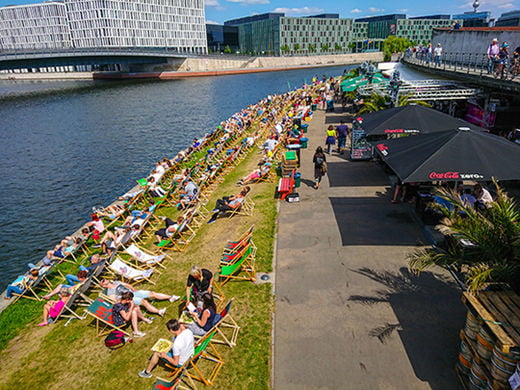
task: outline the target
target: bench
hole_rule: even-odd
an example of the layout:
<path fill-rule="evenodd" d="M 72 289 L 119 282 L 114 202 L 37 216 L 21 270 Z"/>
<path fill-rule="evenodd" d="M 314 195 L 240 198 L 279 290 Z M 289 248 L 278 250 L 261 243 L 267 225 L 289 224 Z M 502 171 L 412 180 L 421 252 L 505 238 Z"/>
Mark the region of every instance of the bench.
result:
<path fill-rule="evenodd" d="M 280 195 L 280 200 L 284 200 L 288 194 L 292 193 L 293 189 L 294 189 L 295 183 L 294 176 L 296 171 L 294 169 L 289 177 L 281 178 L 279 181 L 278 187 L 278 191 Z"/>

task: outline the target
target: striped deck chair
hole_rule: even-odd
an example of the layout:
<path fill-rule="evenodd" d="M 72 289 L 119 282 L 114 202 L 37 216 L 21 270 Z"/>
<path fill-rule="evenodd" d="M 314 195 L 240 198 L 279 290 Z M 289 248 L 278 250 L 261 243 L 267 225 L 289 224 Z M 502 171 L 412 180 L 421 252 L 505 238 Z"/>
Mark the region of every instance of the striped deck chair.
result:
<path fill-rule="evenodd" d="M 240 328 L 236 322 L 231 315 L 230 312 L 234 299 L 232 298 L 227 304 L 223 310 L 219 313 L 221 318 L 208 333 L 214 329 L 218 335 L 211 338 L 211 342 L 217 344 L 221 344 L 229 346 L 231 348 L 235 347 L 237 341 Z"/>
<path fill-rule="evenodd" d="M 186 375 L 192 379 L 200 382 L 207 386 L 213 385 L 218 374 L 224 363 L 220 354 L 212 341 L 213 337 L 217 334 L 217 330 L 207 332 L 196 344 L 193 356 L 186 372 Z M 201 362 L 204 358 L 205 362 Z"/>
<path fill-rule="evenodd" d="M 255 258 L 257 249 L 254 243 L 251 239 L 243 246 L 235 252 L 229 253 L 224 253 L 220 260 L 220 265 L 229 265 L 233 264 L 242 259 L 242 257 L 249 258 Z"/>
<path fill-rule="evenodd" d="M 169 373 L 168 379 L 157 377 L 152 390 L 197 390 L 196 384 L 191 377 L 186 375 L 186 371 L 188 367 L 191 363 L 191 359 L 188 359 L 182 366 L 178 368 L 174 368 L 171 366 L 166 366 L 170 369 L 174 369 Z"/>
<path fill-rule="evenodd" d="M 255 225 L 253 225 L 235 241 L 228 241 L 224 249 L 224 253 L 235 253 L 251 241 L 252 235 Z"/>
<path fill-rule="evenodd" d="M 151 280 L 151 277 L 154 272 L 159 273 L 155 268 L 140 269 L 125 262 L 120 258 L 116 256 L 113 260 L 108 267 L 108 271 L 114 275 L 120 276 L 122 279 L 132 285 L 135 285 L 141 282 L 147 281 L 155 286 L 155 282 Z"/>
<path fill-rule="evenodd" d="M 154 255 L 149 253 L 133 244 L 129 245 L 124 251 L 128 254 L 137 262 L 147 267 L 152 267 L 156 265 L 161 266 L 159 267 L 166 268 L 161 262 L 167 257 L 164 254 L 160 255 Z"/>
<path fill-rule="evenodd" d="M 229 264 L 221 263 L 219 271 L 215 276 L 215 278 L 222 286 L 231 280 L 247 280 L 252 282 L 256 281 L 255 259 L 254 254 L 255 248 L 251 245 L 243 249 L 240 257 Z"/>
<path fill-rule="evenodd" d="M 130 336 L 130 333 L 124 329 L 127 324 L 121 326 L 117 326 L 113 324 L 112 314 L 112 310 L 113 304 L 99 297 L 95 300 L 94 300 L 86 310 L 87 315 L 91 316 L 95 319 L 96 327 L 96 332 L 98 337 L 106 335 L 113 330 L 118 330 L 122 332 L 128 336 Z"/>
<path fill-rule="evenodd" d="M 15 297 L 12 303 L 16 302 L 19 298 L 24 298 L 37 301 L 42 301 L 37 292 L 39 289 L 48 292 L 52 291 L 53 288 L 51 284 L 48 279 L 49 274 L 51 273 L 55 266 L 54 264 L 48 266 L 44 266 L 39 269 L 39 274 L 38 278 L 27 283 L 24 282 L 24 286 L 25 288 L 23 292 L 19 294 L 13 292 L 11 296 Z"/>

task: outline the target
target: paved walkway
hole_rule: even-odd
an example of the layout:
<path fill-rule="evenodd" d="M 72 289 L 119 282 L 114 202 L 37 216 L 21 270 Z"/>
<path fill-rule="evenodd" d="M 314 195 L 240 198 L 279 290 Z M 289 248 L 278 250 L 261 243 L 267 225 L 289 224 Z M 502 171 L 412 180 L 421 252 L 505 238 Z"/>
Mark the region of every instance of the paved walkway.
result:
<path fill-rule="evenodd" d="M 426 242 L 421 227 L 414 222 L 408 205 L 390 203 L 388 179 L 374 162 L 350 162 L 334 153 L 328 158 L 329 174 L 318 191 L 312 188 L 313 170 L 312 155 L 316 147 L 324 142 L 326 125 L 339 123 L 340 114 L 327 114 L 317 111 L 309 127 L 309 148 L 303 151 L 301 172 L 304 180 L 300 189 L 300 203 L 282 203 L 280 209 L 275 292 L 276 300 L 273 385 L 275 390 L 334 389 L 460 389 L 454 370 L 459 346 L 458 330 L 463 326 L 465 314 L 459 291 L 446 274 L 427 272 L 416 278 L 407 272 L 405 257 L 413 248 Z"/>

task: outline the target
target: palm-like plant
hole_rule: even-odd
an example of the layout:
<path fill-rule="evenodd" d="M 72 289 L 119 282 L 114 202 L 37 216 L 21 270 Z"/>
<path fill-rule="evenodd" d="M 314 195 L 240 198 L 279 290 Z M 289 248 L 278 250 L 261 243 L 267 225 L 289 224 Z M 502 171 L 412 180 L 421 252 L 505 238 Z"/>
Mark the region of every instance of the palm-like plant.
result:
<path fill-rule="evenodd" d="M 408 105 L 413 104 L 419 105 L 427 107 L 431 107 L 431 104 L 427 103 L 426 101 L 420 100 L 413 100 L 412 98 L 412 94 L 408 94 L 404 95 L 399 95 L 397 106 L 400 107 Z"/>
<path fill-rule="evenodd" d="M 470 241 L 476 245 L 468 249 L 463 249 L 458 245 L 454 244 L 448 245 L 444 250 L 426 249 L 417 250 L 408 256 L 409 267 L 412 271 L 419 272 L 433 265 L 446 266 L 453 265 L 465 273 L 467 286 L 472 291 L 476 291 L 486 283 L 508 283 L 513 287 L 520 287 L 520 211 L 518 205 L 495 183 L 497 190 L 497 200 L 484 210 L 476 209 L 463 203 L 460 197 L 457 193 L 441 190 L 438 195 L 455 205 L 454 212 L 441 207 L 445 217 L 441 225 L 441 229 L 449 230 Z"/>
<path fill-rule="evenodd" d="M 370 96 L 363 99 L 363 107 L 359 111 L 360 114 L 368 113 L 383 110 L 389 107 L 391 100 L 389 96 L 381 95 L 377 93 L 372 93 Z"/>

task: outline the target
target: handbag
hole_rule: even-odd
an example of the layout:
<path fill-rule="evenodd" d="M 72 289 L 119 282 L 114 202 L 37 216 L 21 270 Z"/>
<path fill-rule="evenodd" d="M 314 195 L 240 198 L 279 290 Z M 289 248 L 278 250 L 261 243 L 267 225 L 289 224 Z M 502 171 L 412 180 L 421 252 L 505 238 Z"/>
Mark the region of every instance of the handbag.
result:
<path fill-rule="evenodd" d="M 321 165 L 321 170 L 323 174 L 327 173 L 328 169 L 326 161 L 324 161 Z"/>

